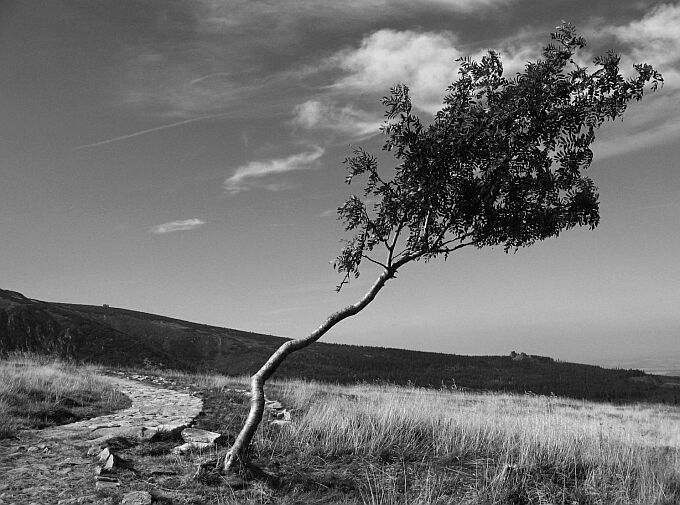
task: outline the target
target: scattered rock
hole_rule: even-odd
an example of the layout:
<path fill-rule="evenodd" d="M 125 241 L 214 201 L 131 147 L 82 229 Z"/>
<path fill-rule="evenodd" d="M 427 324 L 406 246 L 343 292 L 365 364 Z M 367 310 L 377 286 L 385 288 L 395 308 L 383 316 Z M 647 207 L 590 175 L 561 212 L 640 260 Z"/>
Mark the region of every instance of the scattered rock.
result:
<path fill-rule="evenodd" d="M 151 494 L 145 491 L 134 491 L 125 494 L 122 501 L 122 505 L 151 505 L 152 501 L 152 497 Z"/>
<path fill-rule="evenodd" d="M 131 467 L 131 462 L 120 458 L 117 452 L 135 445 L 141 440 L 148 440 L 161 432 L 177 434 L 190 425 L 202 409 L 202 400 L 185 392 L 149 386 L 141 381 L 151 381 L 160 386 L 174 382 L 140 375 L 134 383 L 120 378 L 110 379 L 121 392 L 129 396 L 132 402 L 130 407 L 115 413 L 47 429 L 18 443 L 0 453 L 0 471 L 6 479 L 0 478 L 0 505 L 20 503 L 28 505 L 33 501 L 40 504 L 80 505 L 121 503 L 121 496 L 127 496 L 123 502 L 130 505 L 149 504 L 153 501 L 150 494 L 137 493 L 127 498 L 128 488 L 117 492 L 112 499 L 94 491 L 119 489 L 122 484 L 115 472 Z M 160 468 L 151 474 L 162 475 L 177 475 L 182 472 Z M 192 447 L 204 448 L 195 439 L 190 442 Z M 81 480 L 89 473 L 91 479 L 89 485 Z"/>
<path fill-rule="evenodd" d="M 172 454 L 183 454 L 191 450 L 196 450 L 201 451 L 214 445 L 210 443 L 200 442 L 188 442 L 172 449 Z"/>
<path fill-rule="evenodd" d="M 270 422 L 270 425 L 276 425 L 280 426 L 292 424 L 290 420 L 287 420 L 277 419 Z"/>
<path fill-rule="evenodd" d="M 107 461 L 111 455 L 111 452 L 110 452 L 108 447 L 106 447 L 99 453 L 98 457 L 98 461 L 103 463 Z"/>
<path fill-rule="evenodd" d="M 152 438 L 157 435 L 159 429 L 155 427 L 139 426 L 136 426 L 125 429 L 119 431 L 118 436 L 140 440 L 148 440 Z"/>
<path fill-rule="evenodd" d="M 122 426 L 120 423 L 110 422 L 105 422 L 107 423 L 94 424 L 90 426 L 92 432 L 102 429 L 114 428 L 118 428 Z"/>
<path fill-rule="evenodd" d="M 96 489 L 112 489 L 120 486 L 120 482 L 117 478 L 113 478 L 99 475 L 95 477 L 95 485 Z"/>
<path fill-rule="evenodd" d="M 280 420 L 284 421 L 289 422 L 292 420 L 290 412 L 284 409 L 274 414 L 277 419 Z"/>
<path fill-rule="evenodd" d="M 160 424 L 155 428 L 160 432 L 164 432 L 164 434 L 173 434 L 179 432 L 187 427 L 188 423 L 170 423 L 166 424 Z"/>
<path fill-rule="evenodd" d="M 86 459 L 80 458 L 74 458 L 68 457 L 59 463 L 59 467 L 66 466 L 76 466 L 88 464 L 90 463 L 90 461 Z"/>
<path fill-rule="evenodd" d="M 181 431 L 182 438 L 187 442 L 196 442 L 210 444 L 214 444 L 222 435 L 218 433 L 200 429 L 192 428 L 187 428 Z"/>

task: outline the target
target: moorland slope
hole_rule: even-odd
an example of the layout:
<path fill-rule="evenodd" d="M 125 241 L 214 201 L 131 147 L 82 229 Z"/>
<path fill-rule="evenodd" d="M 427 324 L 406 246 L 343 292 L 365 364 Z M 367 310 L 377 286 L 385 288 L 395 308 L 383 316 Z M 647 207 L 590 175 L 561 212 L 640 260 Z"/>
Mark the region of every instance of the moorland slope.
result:
<path fill-rule="evenodd" d="M 25 351 L 117 366 L 150 366 L 191 371 L 217 372 L 231 375 L 252 374 L 286 338 L 206 325 L 120 308 L 49 302 L 31 299 L 14 291 L 0 290 L 0 354 L 15 351 Z M 319 343 L 292 355 L 277 372 L 277 377 L 297 377 L 337 383 L 384 382 L 432 387 L 462 388 L 566 396 L 574 398 L 615 401 L 657 401 L 677 404 L 680 400 L 680 379 L 650 375 L 638 370 L 605 369 L 601 367 L 557 361 L 547 357 L 531 356 L 522 353 L 503 356 L 468 356 L 385 348 Z"/>

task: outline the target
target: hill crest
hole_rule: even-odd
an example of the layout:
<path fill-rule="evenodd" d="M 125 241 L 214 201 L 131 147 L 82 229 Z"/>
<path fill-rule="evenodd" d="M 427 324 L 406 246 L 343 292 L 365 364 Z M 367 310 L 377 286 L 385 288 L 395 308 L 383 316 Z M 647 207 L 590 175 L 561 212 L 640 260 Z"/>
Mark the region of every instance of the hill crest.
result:
<path fill-rule="evenodd" d="M 33 300 L 18 292 L 0 289 L 0 354 L 15 351 L 56 354 L 64 358 L 96 362 L 111 366 L 155 366 L 191 371 L 217 372 L 231 375 L 252 374 L 286 338 L 206 325 L 158 315 L 107 306 L 80 305 Z M 320 342 L 289 357 L 276 374 L 280 377 L 296 377 L 341 383 L 362 382 L 384 382 L 432 387 L 463 388 L 565 396 L 601 400 L 624 401 L 655 400 L 676 403 L 680 400 L 680 389 L 674 378 L 661 378 L 636 370 L 611 370 L 596 366 L 555 361 L 551 358 L 515 353 L 505 356 L 467 356 L 387 348 L 346 345 Z"/>

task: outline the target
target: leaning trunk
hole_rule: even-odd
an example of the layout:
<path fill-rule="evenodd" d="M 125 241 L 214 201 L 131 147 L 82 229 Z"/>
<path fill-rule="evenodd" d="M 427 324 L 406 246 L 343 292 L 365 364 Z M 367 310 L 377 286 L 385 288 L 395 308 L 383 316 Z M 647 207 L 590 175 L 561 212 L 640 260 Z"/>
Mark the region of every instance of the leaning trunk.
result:
<path fill-rule="evenodd" d="M 355 315 L 368 305 L 388 280 L 394 276 L 397 268 L 405 263 L 405 259 L 383 272 L 363 298 L 356 303 L 348 306 L 332 314 L 312 333 L 306 337 L 294 340 L 290 340 L 281 345 L 277 350 L 257 372 L 251 378 L 251 404 L 249 414 L 243 427 L 230 450 L 225 457 L 224 470 L 229 471 L 238 464 L 244 462 L 244 454 L 250 445 L 254 435 L 262 419 L 264 410 L 264 384 L 288 355 L 307 346 L 316 341 L 337 323 L 348 317 Z"/>

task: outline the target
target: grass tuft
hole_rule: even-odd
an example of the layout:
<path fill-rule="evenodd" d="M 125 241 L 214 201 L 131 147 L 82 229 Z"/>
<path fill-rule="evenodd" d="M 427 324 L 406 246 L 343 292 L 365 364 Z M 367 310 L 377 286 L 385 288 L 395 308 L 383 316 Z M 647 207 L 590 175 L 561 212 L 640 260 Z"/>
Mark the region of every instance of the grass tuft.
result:
<path fill-rule="evenodd" d="M 95 367 L 62 362 L 56 359 L 28 354 L 13 354 L 0 361 L 0 438 L 14 437 L 20 429 L 40 428 L 73 422 L 78 420 L 108 413 L 129 405 L 129 400 L 123 395 L 114 390 L 107 381 L 97 376 Z"/>

